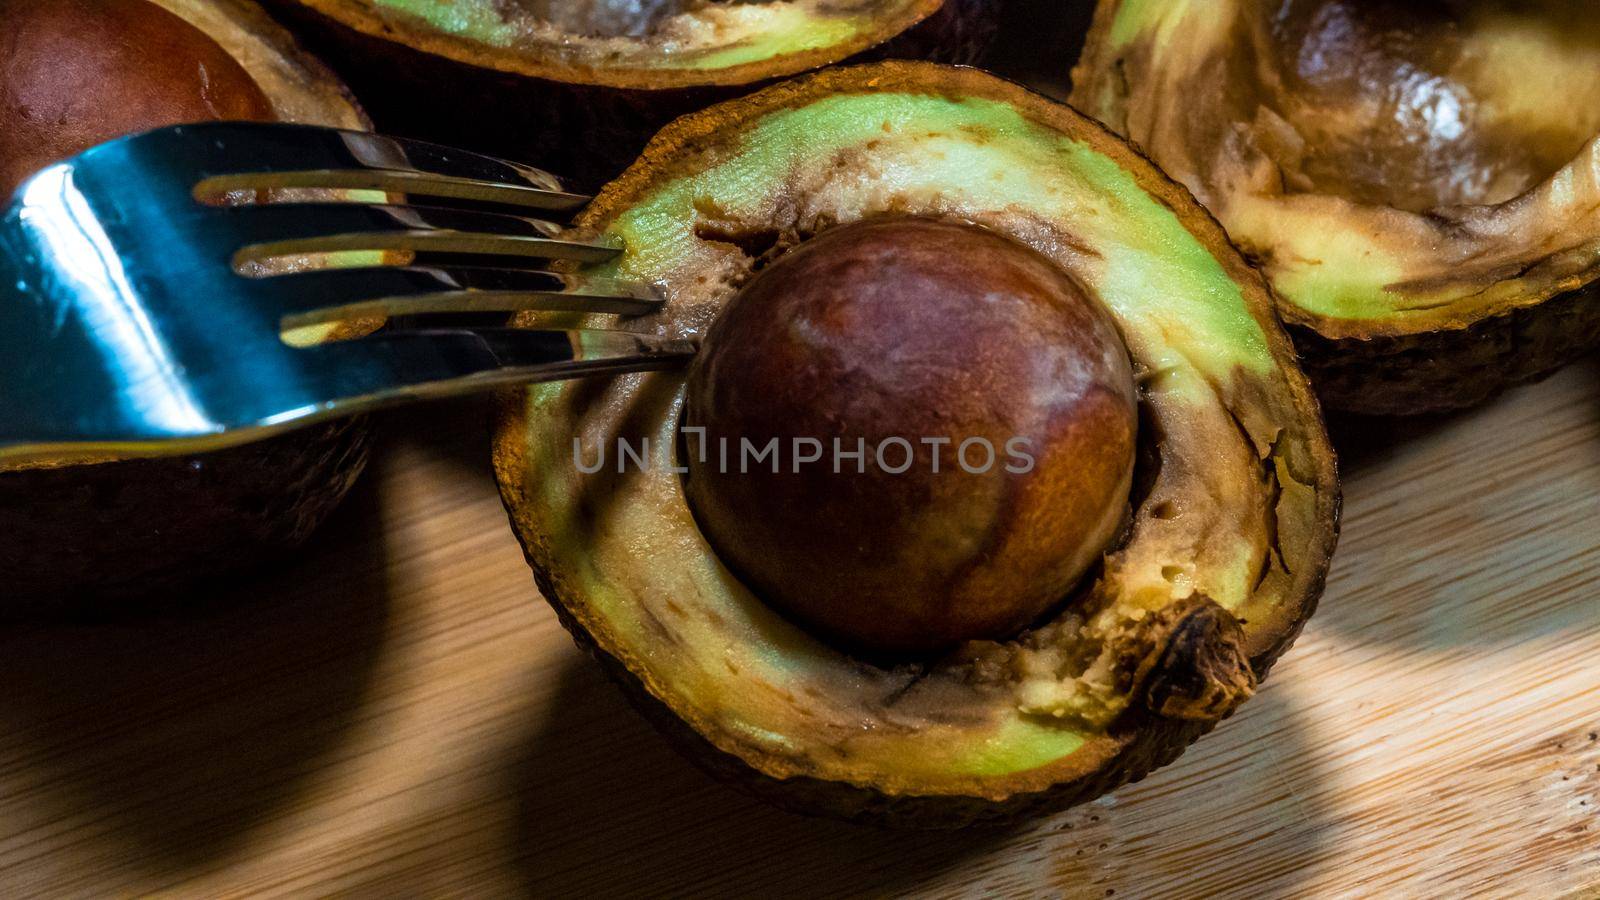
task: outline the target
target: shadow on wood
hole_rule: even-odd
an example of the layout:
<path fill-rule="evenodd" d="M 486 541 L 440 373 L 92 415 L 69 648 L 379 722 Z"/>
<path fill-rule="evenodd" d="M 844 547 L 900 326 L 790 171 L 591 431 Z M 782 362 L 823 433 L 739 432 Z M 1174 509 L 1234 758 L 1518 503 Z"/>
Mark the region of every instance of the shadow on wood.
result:
<path fill-rule="evenodd" d="M 1238 716 L 1195 745 L 1178 762 L 1153 774 L 1146 781 L 1055 817 L 1007 855 L 1017 858 L 1030 842 L 1039 845 L 1034 854 L 1048 863 L 1036 882 L 1048 882 L 1059 896 L 1073 900 L 1109 897 L 1172 898 L 1211 896 L 1292 896 L 1320 862 L 1338 852 L 1331 832 L 1336 826 L 1330 806 L 1332 786 L 1325 783 L 1326 760 L 1307 732 L 1307 712 L 1299 707 L 1296 693 L 1279 683 L 1288 673 L 1278 673 Z M 985 885 L 994 894 L 1005 894 L 1006 884 Z"/>
<path fill-rule="evenodd" d="M 51 854 L 76 866 L 59 872 L 46 856 L 28 875 L 65 891 L 73 879 L 132 872 L 175 877 L 220 860 L 243 844 L 253 828 L 294 805 L 303 780 L 336 752 L 342 737 L 356 722 L 379 654 L 388 609 L 384 555 L 373 480 L 368 479 L 322 532 L 313 549 L 238 588 L 191 599 L 144 618 L 94 625 L 63 624 L 7 625 L 0 631 L 0 768 L 14 771 L 0 800 L 0 819 L 6 833 L 49 828 Z M 80 871 L 84 858 L 101 860 L 106 872 Z"/>
<path fill-rule="evenodd" d="M 788 814 L 713 781 L 671 749 L 587 660 L 574 659 L 553 701 L 549 718 L 529 736 L 527 759 L 512 770 L 521 808 L 513 838 L 528 892 L 533 896 L 870 897 L 905 895 L 929 887 L 989 897 L 1041 893 L 1072 898 L 1181 897 L 1196 884 L 1221 892 L 1247 885 L 1268 885 L 1284 897 L 1335 850 L 1324 767 L 1331 762 L 1312 745 L 1294 692 L 1270 686 L 1241 713 L 1167 769 L 1094 803 L 1004 829 L 975 829 L 946 833 L 893 832 Z"/>
<path fill-rule="evenodd" d="M 515 772 L 522 807 L 514 846 L 531 890 L 536 896 L 697 896 L 760 897 L 766 900 L 823 896 L 888 896 L 906 892 L 983 858 L 986 851 L 1003 845 L 1012 831 L 986 828 L 944 833 L 894 832 L 792 814 L 769 806 L 711 779 L 672 749 L 629 705 L 589 659 L 575 659 L 550 704 L 551 715 L 529 739 L 527 759 Z"/>
<path fill-rule="evenodd" d="M 495 414 L 498 407 L 498 397 L 493 394 L 479 394 L 473 396 L 425 402 L 387 412 L 381 433 L 391 444 L 403 442 L 410 448 L 455 467 L 472 477 L 492 481 L 494 477 L 491 460 L 492 438 Z"/>

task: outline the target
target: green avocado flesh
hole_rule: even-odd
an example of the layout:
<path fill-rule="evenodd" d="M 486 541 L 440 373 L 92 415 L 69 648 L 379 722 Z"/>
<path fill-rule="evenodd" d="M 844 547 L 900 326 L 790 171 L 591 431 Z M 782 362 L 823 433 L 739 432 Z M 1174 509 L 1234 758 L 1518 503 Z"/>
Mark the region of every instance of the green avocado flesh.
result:
<path fill-rule="evenodd" d="M 1394 5 L 1405 24 L 1384 28 L 1387 5 L 1330 0 L 1104 0 L 1097 32 L 1075 76 L 1074 104 L 1136 142 L 1217 215 L 1241 249 L 1258 262 L 1285 304 L 1285 315 L 1330 336 L 1358 338 L 1462 326 L 1512 307 L 1532 306 L 1600 278 L 1600 141 L 1600 22 L 1585 7 L 1562 3 L 1489 0 L 1444 4 Z M 1315 171 L 1343 164 L 1348 171 L 1382 168 L 1390 184 L 1424 185 L 1436 193 L 1358 185 L 1339 185 Z M 1346 73 L 1361 73 L 1358 94 L 1346 87 Z"/>
<path fill-rule="evenodd" d="M 587 18 L 600 24 L 600 34 L 582 30 L 583 16 L 540 14 L 537 4 L 519 5 L 476 0 L 363 0 L 380 13 L 387 11 L 420 20 L 439 33 L 505 49 L 550 47 L 552 54 L 580 59 L 596 55 L 599 65 L 635 68 L 717 70 L 844 44 L 877 30 L 881 18 L 916 5 L 917 0 L 899 0 L 873 5 L 828 3 L 811 0 L 720 5 L 700 3 L 652 4 L 664 8 L 650 17 L 629 8 L 606 15 L 602 8 Z M 599 7 L 624 5 L 597 0 L 580 6 Z"/>
<path fill-rule="evenodd" d="M 802 238 L 830 225 L 886 214 L 928 215 L 971 222 L 1017 238 L 1053 259 L 1112 311 L 1129 349 L 1162 460 L 1124 546 L 1112 554 L 1092 593 L 1107 600 L 1096 610 L 1072 610 L 1011 644 L 975 644 L 931 666 L 884 669 L 852 659 L 775 614 L 725 569 L 697 527 L 673 467 L 685 375 L 661 373 L 529 389 L 512 434 L 502 433 L 501 481 L 548 594 L 681 719 L 728 753 L 760 760 L 765 774 L 838 780 L 896 794 L 956 794 L 994 799 L 1051 786 L 1074 757 L 1109 758 L 1108 725 L 1132 702 L 1111 672 L 1115 641 L 1176 604 L 1202 593 L 1243 620 L 1251 654 L 1274 653 L 1329 552 L 1332 478 L 1322 434 L 1257 283 L 1241 289 L 1242 263 L 1219 259 L 1220 232 L 1202 241 L 1172 207 L 1182 196 L 1154 191 L 1155 171 L 1076 115 L 986 76 L 963 72 L 963 88 L 890 88 L 862 75 L 860 89 L 756 101 L 712 135 L 685 137 L 680 160 L 645 178 L 625 178 L 599 198 L 593 226 L 625 242 L 626 253 L 593 273 L 653 282 L 667 300 L 666 312 L 640 327 L 680 337 L 698 337 L 754 266 L 748 243 Z M 648 437 L 653 466 L 616 473 L 616 438 L 638 447 Z M 600 446 L 610 446 L 607 470 L 583 475 L 574 453 L 591 466 Z M 956 78 L 936 66 L 883 69 Z M 1071 132 L 1049 118 L 1073 116 Z"/>

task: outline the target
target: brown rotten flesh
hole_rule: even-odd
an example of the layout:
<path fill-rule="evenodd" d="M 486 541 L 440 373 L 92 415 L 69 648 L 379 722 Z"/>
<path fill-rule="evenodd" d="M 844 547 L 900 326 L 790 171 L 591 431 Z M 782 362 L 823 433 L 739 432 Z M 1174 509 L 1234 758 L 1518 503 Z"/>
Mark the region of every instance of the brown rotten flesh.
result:
<path fill-rule="evenodd" d="M 714 366 L 720 322 L 762 309 L 743 296 L 789 257 L 828 239 L 867 244 L 873 222 L 938 219 L 941 238 L 975 243 L 952 254 L 1002 256 L 986 279 L 1010 270 L 1036 286 L 1007 288 L 1080 314 L 1105 309 L 1130 360 L 1141 417 L 1128 527 L 1066 596 L 1021 630 L 889 663 L 799 624 L 731 567 L 723 546 L 740 539 L 702 525 L 686 486 L 682 418 L 692 393 L 742 388 L 724 381 L 691 391 L 691 372 L 667 372 L 535 387 L 508 398 L 495 449 L 501 490 L 542 590 L 569 628 L 655 721 L 710 770 L 788 807 L 910 826 L 954 826 L 1088 800 L 1169 761 L 1246 699 L 1316 605 L 1333 547 L 1338 493 L 1332 455 L 1313 399 L 1261 281 L 1191 197 L 1125 144 L 1079 113 L 975 70 L 894 62 L 824 73 L 698 113 L 672 125 L 581 217 L 580 228 L 621 240 L 625 253 L 592 273 L 654 282 L 666 302 L 662 312 L 628 327 L 705 341 Z M 982 357 L 972 365 L 1014 389 L 979 415 L 953 372 L 905 385 L 893 359 L 861 361 L 923 412 L 889 409 L 843 417 L 864 430 L 905 415 L 919 429 L 945 409 L 977 422 L 1036 413 L 1050 376 L 990 345 L 1021 326 L 1007 321 L 988 335 L 947 335 Z M 899 335 L 928 352 L 914 316 L 872 316 L 863 354 Z M 984 322 L 985 314 L 951 307 L 989 299 L 958 284 L 939 291 L 937 320 Z M 1001 525 L 1026 530 L 1025 517 L 964 506 L 945 527 Z M 883 282 L 871 273 L 840 275 L 836 302 L 855 309 Z M 733 326 L 767 347 L 784 348 L 789 320 L 769 316 L 764 337 L 757 322 Z M 1060 334 L 1069 346 L 1044 352 L 1059 361 L 1118 341 Z M 1030 565 L 1070 548 L 1038 533 Z M 795 395 L 776 401 L 820 421 L 839 406 L 809 411 Z M 799 535 L 826 548 L 871 534 Z M 651 464 L 617 465 L 619 440 Z M 852 250 L 820 245 L 816 265 Z M 808 378 L 825 364 L 811 357 L 796 374 Z M 1091 364 L 1091 384 L 1119 376 Z M 1065 475 L 1071 492 L 1100 482 Z M 852 391 L 827 390 L 826 403 L 849 401 Z M 1017 304 L 1034 323 L 1041 306 Z M 937 383 L 951 396 L 920 395 Z"/>
<path fill-rule="evenodd" d="M 1514 382 L 1541 376 L 1600 342 L 1600 314 L 1590 299 L 1600 270 L 1600 142 L 1600 25 L 1584 6 L 1566 3 L 1457 0 L 1402 4 L 1363 0 L 1185 0 L 1161 4 L 1101 0 L 1087 48 L 1074 74 L 1073 102 L 1139 144 L 1164 169 L 1191 188 L 1271 281 L 1313 380 L 1331 405 L 1359 412 L 1412 413 L 1469 405 Z"/>
<path fill-rule="evenodd" d="M 0 470 L 0 581 L 6 585 L 0 615 L 105 611 L 111 603 L 162 596 L 301 542 L 334 509 L 364 465 L 369 428 L 352 421 L 287 435 L 255 446 L 178 459 L 37 463 Z M 35 170 L 103 141 L 165 125 L 216 119 L 284 120 L 362 129 L 366 120 L 339 83 L 254 5 L 232 0 L 0 0 L 0 189 L 9 192 Z"/>
<path fill-rule="evenodd" d="M 843 61 L 873 57 L 919 58 L 975 63 L 994 34 L 1001 0 L 748 0 L 734 4 L 709 0 L 523 0 L 271 0 L 273 7 L 352 84 L 384 129 L 491 151 L 551 167 L 565 176 L 599 182 L 616 174 L 634 158 L 652 133 L 671 119 L 770 82 Z"/>
<path fill-rule="evenodd" d="M 766 601 L 845 644 L 874 652 L 913 654 L 949 649 L 969 639 L 1010 639 L 1062 601 L 1113 540 L 1127 515 L 1137 421 L 1134 383 L 1128 357 L 1109 315 L 1048 258 L 1021 243 L 970 225 L 891 217 L 840 226 L 802 244 L 761 272 L 729 303 L 707 335 L 686 387 L 687 495 L 718 555 Z M 776 447 L 771 464 L 750 464 L 745 448 Z M 724 441 L 738 448 L 738 462 L 726 462 Z"/>

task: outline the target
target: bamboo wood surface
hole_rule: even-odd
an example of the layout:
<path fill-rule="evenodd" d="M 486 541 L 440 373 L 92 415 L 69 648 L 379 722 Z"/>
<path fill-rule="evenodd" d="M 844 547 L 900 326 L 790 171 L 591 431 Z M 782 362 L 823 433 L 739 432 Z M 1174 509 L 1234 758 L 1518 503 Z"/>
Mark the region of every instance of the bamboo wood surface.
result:
<path fill-rule="evenodd" d="M 983 896 L 1098 898 L 1269 897 L 1600 897 L 1600 364 L 1589 362 L 1467 415 L 1407 423 L 1337 422 L 1347 481 L 1345 535 L 1322 610 L 1255 701 L 1171 768 L 1088 806 L 1002 831 L 904 835 L 783 814 L 707 779 L 659 739 L 576 650 L 538 597 L 488 475 L 482 407 L 459 405 L 408 410 L 388 422 L 389 445 L 351 503 L 303 557 L 187 606 L 96 626 L 0 626 L 0 897 L 170 895 L 650 897 Z"/>
<path fill-rule="evenodd" d="M 109 625 L 0 628 L 0 895 L 256 894 L 793 897 L 848 895 L 1139 897 L 1238 896 L 1600 896 L 1600 686 L 1600 365 L 1589 363 L 1465 416 L 1407 424 L 1339 423 L 1348 479 L 1346 532 L 1323 608 L 1257 699 L 1172 767 L 1094 804 L 1004 831 L 904 835 L 788 815 L 708 780 L 653 733 L 569 641 L 535 591 L 486 470 L 481 409 L 459 406 L 416 409 L 389 422 L 390 447 L 325 539 L 307 556 L 205 605 Z"/>

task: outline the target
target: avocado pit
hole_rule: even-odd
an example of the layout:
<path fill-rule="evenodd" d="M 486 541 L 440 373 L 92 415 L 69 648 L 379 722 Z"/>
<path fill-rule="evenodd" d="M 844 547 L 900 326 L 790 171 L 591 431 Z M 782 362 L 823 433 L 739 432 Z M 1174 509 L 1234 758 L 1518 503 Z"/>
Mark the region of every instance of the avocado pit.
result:
<path fill-rule="evenodd" d="M 1010 639 L 1062 601 L 1116 538 L 1126 518 L 1137 434 L 1136 396 L 1128 353 L 1108 312 L 1049 259 L 1017 241 L 973 225 L 910 217 L 869 220 L 828 230 L 781 257 L 747 283 L 714 323 L 688 381 L 684 420 L 687 497 L 718 555 L 773 607 L 851 648 L 890 654 L 932 653 L 977 639 Z"/>
<path fill-rule="evenodd" d="M 249 73 L 209 35 L 179 16 L 145 0 L 9 0 L 0 9 L 0 133 L 0 197 L 7 197 L 30 175 L 49 164 L 112 139 L 167 125 L 214 120 L 271 120 L 273 107 Z"/>

